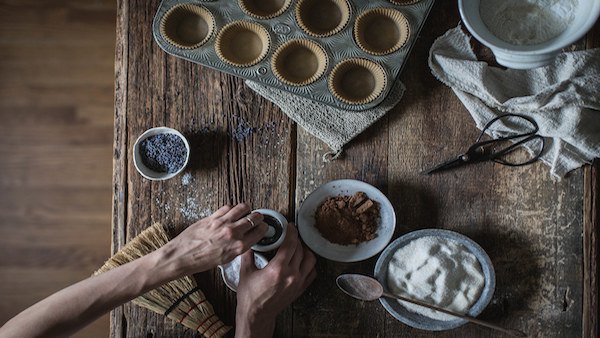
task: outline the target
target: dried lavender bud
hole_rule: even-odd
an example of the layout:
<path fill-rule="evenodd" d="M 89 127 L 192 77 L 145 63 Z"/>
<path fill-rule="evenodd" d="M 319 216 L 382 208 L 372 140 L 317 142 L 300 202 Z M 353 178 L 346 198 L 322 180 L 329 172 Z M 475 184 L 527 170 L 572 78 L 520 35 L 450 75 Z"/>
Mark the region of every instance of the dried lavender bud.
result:
<path fill-rule="evenodd" d="M 150 169 L 159 172 L 173 173 L 176 172 L 183 167 L 187 154 L 187 150 L 185 144 L 181 138 L 174 134 L 167 133 L 152 136 L 142 141 L 139 146 L 141 158 L 144 165 Z"/>

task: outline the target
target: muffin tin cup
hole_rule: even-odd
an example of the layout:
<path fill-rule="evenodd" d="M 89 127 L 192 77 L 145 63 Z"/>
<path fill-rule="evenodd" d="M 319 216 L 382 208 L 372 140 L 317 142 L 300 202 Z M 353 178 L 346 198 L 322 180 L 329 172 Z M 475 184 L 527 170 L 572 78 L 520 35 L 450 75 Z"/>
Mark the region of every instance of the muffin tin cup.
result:
<path fill-rule="evenodd" d="M 260 24 L 248 21 L 234 21 L 221 29 L 217 36 L 215 44 L 215 49 L 217 54 L 221 60 L 235 67 L 248 67 L 256 64 L 263 60 L 268 53 L 271 43 L 270 35 L 266 29 Z"/>
<path fill-rule="evenodd" d="M 242 10 L 248 15 L 257 19 L 261 19 L 265 20 L 277 17 L 279 16 L 289 8 L 291 4 L 291 0 L 239 0 L 239 5 Z"/>
<path fill-rule="evenodd" d="M 304 39 L 291 40 L 279 47 L 275 52 L 272 58 L 271 67 L 274 74 L 279 80 L 289 85 L 296 86 L 303 86 L 314 82 L 324 74 L 328 65 L 328 56 L 323 48 L 318 44 L 310 40 Z"/>
<path fill-rule="evenodd" d="M 295 9 L 295 14 L 296 20 L 301 29 L 308 34 L 314 37 L 327 37 L 338 33 L 346 27 L 352 15 L 352 10 L 350 4 L 347 0 L 299 0 Z"/>
<path fill-rule="evenodd" d="M 341 62 L 333 69 L 329 77 L 328 85 L 331 93 L 340 100 L 348 104 L 354 105 L 365 104 L 373 101 L 379 97 L 387 86 L 388 82 L 387 74 L 381 65 L 369 60 L 358 58 L 353 58 Z"/>
<path fill-rule="evenodd" d="M 165 15 L 160 24 L 160 33 L 168 42 L 177 47 L 183 49 L 192 49 L 197 48 L 203 45 L 209 40 L 213 33 L 215 25 L 215 21 L 212 13 L 203 7 L 191 4 L 180 4 L 170 9 Z"/>
<path fill-rule="evenodd" d="M 362 13 L 357 18 L 354 25 L 354 35 L 357 45 L 364 51 L 373 55 L 386 55 L 394 52 L 405 46 L 409 39 L 410 35 L 410 26 L 408 21 L 404 15 L 400 11 L 390 8 L 375 8 Z"/>

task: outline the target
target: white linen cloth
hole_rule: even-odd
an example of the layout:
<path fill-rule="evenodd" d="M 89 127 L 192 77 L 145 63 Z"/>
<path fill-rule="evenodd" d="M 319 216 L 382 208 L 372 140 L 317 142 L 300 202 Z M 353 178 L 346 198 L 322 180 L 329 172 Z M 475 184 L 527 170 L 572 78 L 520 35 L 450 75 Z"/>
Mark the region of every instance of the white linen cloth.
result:
<path fill-rule="evenodd" d="M 551 174 L 559 178 L 600 156 L 600 49 L 561 53 L 551 65 L 529 70 L 500 69 L 478 60 L 471 47 L 469 38 L 459 26 L 447 32 L 433 43 L 430 50 L 429 65 L 434 76 L 452 89 L 470 113 L 479 129 L 496 116 L 507 113 L 517 113 L 532 117 L 537 123 L 540 129 L 538 133 L 546 138 L 546 147 L 541 160 L 551 167 Z M 524 125 L 505 126 L 507 132 L 521 132 Z M 490 136 L 495 137 L 501 134 L 491 132 Z"/>

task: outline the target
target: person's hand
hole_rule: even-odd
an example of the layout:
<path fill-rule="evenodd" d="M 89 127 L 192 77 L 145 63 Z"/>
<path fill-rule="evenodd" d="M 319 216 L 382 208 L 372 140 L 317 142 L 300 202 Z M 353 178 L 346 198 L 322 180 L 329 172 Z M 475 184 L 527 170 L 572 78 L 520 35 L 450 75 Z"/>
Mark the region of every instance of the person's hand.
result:
<path fill-rule="evenodd" d="M 224 206 L 211 215 L 193 224 L 159 250 L 162 255 L 161 260 L 173 265 L 173 278 L 208 270 L 218 265 L 227 263 L 237 256 L 245 252 L 253 245 L 263 238 L 269 226 L 263 220 L 263 216 L 258 213 L 247 214 L 252 210 L 247 204 L 241 203 L 234 207 Z"/>
<path fill-rule="evenodd" d="M 254 253 L 250 250 L 245 252 L 241 258 L 240 279 L 237 292 L 236 328 L 236 337 L 271 337 L 274 329 L 276 316 L 302 294 L 316 276 L 315 264 L 316 260 L 314 254 L 301 243 L 295 226 L 290 223 L 287 229 L 287 235 L 277 253 L 264 269 L 258 270 L 254 263 Z"/>

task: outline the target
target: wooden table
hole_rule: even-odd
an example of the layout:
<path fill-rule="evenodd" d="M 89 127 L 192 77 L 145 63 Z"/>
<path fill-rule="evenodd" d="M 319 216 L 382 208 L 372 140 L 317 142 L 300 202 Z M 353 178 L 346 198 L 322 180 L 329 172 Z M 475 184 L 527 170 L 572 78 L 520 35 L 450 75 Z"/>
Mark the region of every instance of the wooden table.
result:
<path fill-rule="evenodd" d="M 419 176 L 420 170 L 462 150 L 477 136 L 478 131 L 468 113 L 450 89 L 434 79 L 427 65 L 428 50 L 434 39 L 459 22 L 456 1 L 438 1 L 417 41 L 401 79 L 408 89 L 399 105 L 349 145 L 343 158 L 327 164 L 320 159 L 328 150 L 324 144 L 299 128 L 275 106 L 245 87 L 242 80 L 167 55 L 152 40 L 151 25 L 159 0 L 119 0 L 117 25 L 113 251 L 155 221 L 182 227 L 224 205 L 245 201 L 255 206 L 279 210 L 291 220 L 305 196 L 321 184 L 333 179 L 352 178 L 369 182 L 387 194 L 395 208 L 398 220 L 396 237 L 413 230 L 425 228 L 443 228 L 458 231 L 474 239 L 488 252 L 496 268 L 497 286 L 493 301 L 480 317 L 498 324 L 527 331 L 531 336 L 550 337 L 598 336 L 598 293 L 597 282 L 599 165 L 574 171 L 563 181 L 552 180 L 548 167 L 541 163 L 521 168 L 510 168 L 490 163 L 467 167 L 431 177 Z M 279 316 L 276 335 L 281 337 L 302 336 L 334 337 L 495 336 L 495 332 L 472 325 L 441 333 L 428 333 L 405 326 L 388 314 L 378 302 L 364 303 L 352 300 L 335 289 L 334 277 L 343 272 L 372 273 L 376 257 L 360 263 L 344 264 L 318 259 L 318 278 L 303 296 Z M 135 171 L 130 154 L 135 139 L 147 128 L 164 125 L 178 129 L 190 138 L 193 149 L 189 175 L 164 182 L 148 182 Z M 127 304 L 112 312 L 111 337 L 193 337 L 195 333 L 134 305 Z M 213 270 L 197 276 L 218 314 L 227 324 L 234 324 L 235 294 L 226 289 L 217 271 Z M 255 129 L 250 136 L 241 140 L 232 138 L 232 132 L 245 124 Z M 577 47 L 599 46 L 598 28 Z M 489 59 L 489 52 L 477 45 L 480 53 Z"/>

